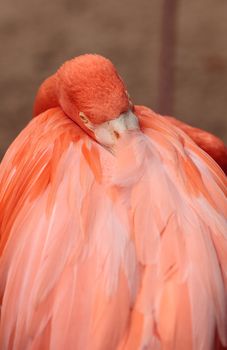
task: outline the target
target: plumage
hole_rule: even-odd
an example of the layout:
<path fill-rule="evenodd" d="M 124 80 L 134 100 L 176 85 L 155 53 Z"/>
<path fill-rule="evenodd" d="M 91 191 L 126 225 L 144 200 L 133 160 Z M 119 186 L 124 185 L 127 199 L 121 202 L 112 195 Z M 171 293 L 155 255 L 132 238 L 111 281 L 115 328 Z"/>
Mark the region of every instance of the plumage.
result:
<path fill-rule="evenodd" d="M 96 55 L 85 55 L 68 62 L 53 76 L 41 86 L 36 99 L 34 111 L 35 116 L 9 148 L 0 166 L 0 222 L 1 232 L 0 287 L 1 301 L 0 348 L 6 350 L 60 350 L 64 349 L 111 350 L 163 350 L 204 350 L 223 349 L 227 344 L 227 281 L 226 178 L 224 173 L 210 156 L 197 145 L 180 124 L 156 114 L 146 107 L 132 105 L 124 84 L 110 61 Z"/>
<path fill-rule="evenodd" d="M 195 143 L 213 158 L 219 165 L 222 168 L 226 175 L 227 175 L 227 148 L 224 143 L 224 142 L 214 135 L 206 131 L 193 127 L 182 122 L 172 117 L 167 117 L 169 121 L 181 129 L 193 139 Z"/>

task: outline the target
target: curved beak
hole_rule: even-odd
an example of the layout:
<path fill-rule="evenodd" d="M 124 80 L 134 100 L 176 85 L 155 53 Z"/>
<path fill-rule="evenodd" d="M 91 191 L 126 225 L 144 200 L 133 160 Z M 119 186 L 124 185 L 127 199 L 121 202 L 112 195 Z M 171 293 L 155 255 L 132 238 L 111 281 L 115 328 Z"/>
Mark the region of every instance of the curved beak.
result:
<path fill-rule="evenodd" d="M 94 129 L 94 135 L 96 140 L 101 144 L 107 148 L 112 151 L 114 147 L 123 134 L 129 132 L 133 131 L 138 130 L 140 129 L 138 120 L 135 114 L 130 110 L 124 113 L 123 113 L 118 117 L 114 119 L 95 126 Z"/>

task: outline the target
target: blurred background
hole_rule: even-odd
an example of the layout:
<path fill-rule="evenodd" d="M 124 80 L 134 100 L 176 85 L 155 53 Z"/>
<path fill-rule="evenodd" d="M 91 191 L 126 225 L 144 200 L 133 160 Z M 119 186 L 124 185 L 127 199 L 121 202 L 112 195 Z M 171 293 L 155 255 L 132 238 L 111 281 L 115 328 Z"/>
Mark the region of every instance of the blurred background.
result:
<path fill-rule="evenodd" d="M 2 49 L 0 59 L 0 158 L 15 137 L 31 118 L 34 97 L 40 83 L 57 69 L 65 60 L 84 53 L 99 53 L 111 59 L 126 83 L 134 103 L 147 105 L 158 112 L 175 116 L 191 124 L 213 132 L 227 142 L 227 0 L 120 0 L 50 0 L 2 0 L 0 7 L 0 40 Z"/>

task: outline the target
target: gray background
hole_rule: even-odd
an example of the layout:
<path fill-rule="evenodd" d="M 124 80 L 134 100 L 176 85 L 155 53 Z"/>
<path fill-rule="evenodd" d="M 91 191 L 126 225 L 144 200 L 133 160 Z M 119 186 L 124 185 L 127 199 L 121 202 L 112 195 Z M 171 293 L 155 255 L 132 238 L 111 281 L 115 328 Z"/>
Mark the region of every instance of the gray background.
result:
<path fill-rule="evenodd" d="M 42 80 L 57 69 L 65 60 L 83 53 L 97 53 L 105 55 L 112 60 L 125 80 L 134 103 L 147 105 L 158 112 L 158 106 L 161 36 L 161 28 L 164 0 L 57 0 L 9 0 L 1 2 L 0 17 L 0 43 L 1 47 L 0 68 L 0 158 L 10 143 L 31 118 L 33 100 L 37 89 Z M 177 40 L 174 67 L 175 84 L 173 89 L 174 103 L 172 112 L 175 116 L 192 124 L 213 132 L 227 141 L 227 8 L 227 0 L 179 0 L 177 8 Z"/>

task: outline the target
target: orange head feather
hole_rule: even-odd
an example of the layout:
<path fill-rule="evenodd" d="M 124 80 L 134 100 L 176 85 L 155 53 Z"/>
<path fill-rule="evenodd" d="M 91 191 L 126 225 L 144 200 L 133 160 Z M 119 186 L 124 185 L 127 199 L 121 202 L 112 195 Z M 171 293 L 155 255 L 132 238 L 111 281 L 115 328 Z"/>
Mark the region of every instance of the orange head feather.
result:
<path fill-rule="evenodd" d="M 117 117 L 122 113 L 127 111 L 129 108 L 129 100 L 125 86 L 112 63 L 107 59 L 99 55 L 86 54 L 75 58 L 63 64 L 63 66 L 57 71 L 57 93 L 59 104 L 68 116 L 80 124 L 79 117 L 80 112 L 84 113 L 92 123 L 98 124 Z"/>

